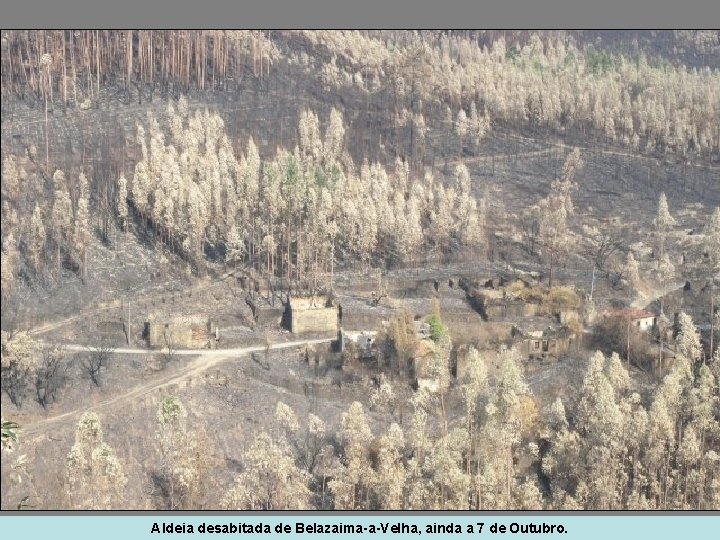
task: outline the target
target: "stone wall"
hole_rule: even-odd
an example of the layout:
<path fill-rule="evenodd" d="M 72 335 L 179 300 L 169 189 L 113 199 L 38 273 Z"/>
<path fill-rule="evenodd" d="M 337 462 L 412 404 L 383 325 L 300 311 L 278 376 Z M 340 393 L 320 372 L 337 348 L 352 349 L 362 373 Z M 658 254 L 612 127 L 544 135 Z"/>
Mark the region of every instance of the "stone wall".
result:
<path fill-rule="evenodd" d="M 501 303 L 486 305 L 484 308 L 489 319 L 497 319 L 505 317 L 528 317 L 535 316 L 540 312 L 540 308 L 539 304 L 519 301 L 517 302 L 508 302 L 507 304 Z"/>
<path fill-rule="evenodd" d="M 256 323 L 262 326 L 281 326 L 283 316 L 285 309 L 284 307 L 260 306 L 254 311 L 254 315 Z"/>
<path fill-rule="evenodd" d="M 533 337 L 523 340 L 520 349 L 529 359 L 553 357 L 557 358 L 574 350 L 577 350 L 577 338 L 573 335 L 561 335 L 563 336 L 539 337 L 540 338 Z"/>
<path fill-rule="evenodd" d="M 331 332 L 336 333 L 338 330 L 338 306 L 332 305 L 327 297 L 319 295 L 319 296 L 298 297 L 290 298 L 291 333 L 298 334 L 308 332 Z"/>
<path fill-rule="evenodd" d="M 172 348 L 198 348 L 206 346 L 209 338 L 210 325 L 207 319 L 201 316 L 181 316 L 168 320 L 164 320 L 161 318 L 152 318 L 146 325 L 146 329 L 148 342 L 151 348 L 163 348 L 168 346 L 168 341 Z"/>
<path fill-rule="evenodd" d="M 354 331 L 374 330 L 378 328 L 384 320 L 388 320 L 393 314 L 377 310 L 370 311 L 370 310 L 363 311 L 357 310 L 347 310 L 343 310 L 342 326 L 345 330 Z"/>
<path fill-rule="evenodd" d="M 162 348 L 167 346 L 168 339 L 174 348 L 187 348 L 193 346 L 193 330 L 191 325 L 179 323 L 169 323 L 165 324 L 159 323 L 149 323 L 148 338 L 150 347 L 155 348 Z"/>
<path fill-rule="evenodd" d="M 482 327 L 488 323 L 483 323 L 482 318 L 476 313 L 472 311 L 460 312 L 452 312 L 442 311 L 441 316 L 442 322 L 446 327 L 454 344 L 470 343 L 475 342 L 480 339 L 483 335 Z"/>
<path fill-rule="evenodd" d="M 484 322 L 478 326 L 477 332 L 478 338 L 483 342 L 502 343 L 512 341 L 514 330 L 514 324 L 507 322 Z"/>
<path fill-rule="evenodd" d="M 98 334 L 104 338 L 114 339 L 115 338 L 125 338 L 125 331 L 126 331 L 124 322 L 120 320 L 121 321 L 101 321 L 97 323 L 97 328 Z"/>
<path fill-rule="evenodd" d="M 337 332 L 338 328 L 338 312 L 337 307 L 329 307 L 305 309 L 291 309 L 291 329 L 292 333 L 297 334 L 308 332 Z"/>

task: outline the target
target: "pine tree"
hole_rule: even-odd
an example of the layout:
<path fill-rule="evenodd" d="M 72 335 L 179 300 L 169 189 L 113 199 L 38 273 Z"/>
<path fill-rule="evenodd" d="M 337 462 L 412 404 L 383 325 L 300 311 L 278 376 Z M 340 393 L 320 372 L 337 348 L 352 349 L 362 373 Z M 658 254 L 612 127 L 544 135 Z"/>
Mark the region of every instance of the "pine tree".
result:
<path fill-rule="evenodd" d="M 547 421 L 554 431 L 559 431 L 568 428 L 567 413 L 562 399 L 557 397 L 550 407 Z"/>
<path fill-rule="evenodd" d="M 26 178 L 26 174 L 23 166 L 15 155 L 10 154 L 3 159 L 2 166 L 2 191 L 3 199 L 11 201 L 17 205 L 19 197 L 22 183 Z"/>
<path fill-rule="evenodd" d="M 432 212 L 430 218 L 430 236 L 440 253 L 444 255 L 448 251 L 454 226 L 453 212 L 455 204 L 455 191 L 451 188 L 446 189 L 438 184 L 435 188 L 435 207 Z"/>
<path fill-rule="evenodd" d="M 313 111 L 305 110 L 300 113 L 299 126 L 299 144 L 301 152 L 305 159 L 308 159 L 314 162 L 322 155 L 322 141 L 320 135 L 319 121 L 317 116 Z M 333 134 L 334 138 L 337 134 Z"/>
<path fill-rule="evenodd" d="M 326 166 L 331 164 L 339 159 L 344 146 L 345 129 L 343 123 L 342 113 L 334 108 L 331 111 L 328 125 L 325 134 L 325 140 L 323 146 L 324 158 Z"/>
<path fill-rule="evenodd" d="M 483 436 L 491 438 L 495 443 L 486 450 L 494 454 L 487 464 L 486 473 L 494 476 L 495 507 L 510 507 L 513 503 L 513 493 L 516 488 L 514 453 L 521 438 L 522 431 L 529 428 L 534 419 L 532 412 L 534 405 L 529 388 L 522 373 L 519 352 L 513 348 L 502 352 L 499 358 L 501 369 L 494 392 L 485 408 L 485 413 L 488 417 Z"/>
<path fill-rule="evenodd" d="M 604 372 L 608 380 L 618 396 L 622 395 L 630 386 L 630 377 L 627 369 L 623 366 L 622 361 L 618 353 L 613 352 L 607 360 Z"/>
<path fill-rule="evenodd" d="M 2 355 L 1 359 L 2 371 L 2 388 L 15 406 L 21 407 L 38 367 L 36 344 L 32 338 L 25 332 L 20 332 L 12 335 L 2 330 Z"/>
<path fill-rule="evenodd" d="M 75 248 L 78 250 L 81 262 L 81 275 L 84 280 L 87 276 L 87 250 L 89 239 L 89 197 L 87 179 L 82 172 L 79 176 L 79 192 L 74 227 L 74 240 Z"/>
<path fill-rule="evenodd" d="M 170 510 L 191 508 L 200 502 L 201 488 L 210 467 L 209 451 L 198 431 L 189 431 L 187 427 L 187 411 L 179 398 L 175 396 L 168 396 L 161 402 L 157 414 L 157 430 L 155 434 L 160 462 L 159 474 L 165 485 L 163 490 L 166 500 L 162 502 Z"/>
<path fill-rule="evenodd" d="M 549 286 L 552 288 L 553 272 L 558 260 L 569 252 L 570 245 L 572 238 L 569 227 L 568 218 L 572 215 L 574 210 L 571 195 L 572 191 L 576 189 L 575 178 L 576 172 L 582 165 L 579 149 L 575 149 L 569 154 L 564 163 L 561 177 L 555 180 L 551 187 L 551 193 L 538 204 L 540 214 L 539 229 L 539 242 L 549 263 Z"/>
<path fill-rule="evenodd" d="M 469 127 L 469 122 L 467 118 L 467 115 L 463 109 L 461 109 L 458 114 L 455 123 L 455 132 L 460 139 L 461 145 L 461 151 L 462 149 L 462 142 L 468 131 Z"/>
<path fill-rule="evenodd" d="M 2 245 L 2 256 L 0 260 L 0 282 L 2 290 L 2 295 L 3 299 L 9 298 L 14 289 L 15 283 L 15 273 L 19 258 L 16 239 L 11 231 L 3 240 Z"/>
<path fill-rule="evenodd" d="M 147 168 L 145 161 L 141 161 L 136 164 L 131 190 L 133 204 L 144 220 L 147 216 L 148 212 L 148 196 L 150 192 L 151 186 Z"/>
<path fill-rule="evenodd" d="M 404 495 L 407 474 L 404 462 L 404 447 L 405 443 L 403 431 L 397 424 L 392 423 L 386 433 L 379 438 L 379 447 L 377 459 L 377 469 L 373 483 L 373 489 L 378 500 L 379 508 L 385 510 L 399 510 L 404 508 Z"/>

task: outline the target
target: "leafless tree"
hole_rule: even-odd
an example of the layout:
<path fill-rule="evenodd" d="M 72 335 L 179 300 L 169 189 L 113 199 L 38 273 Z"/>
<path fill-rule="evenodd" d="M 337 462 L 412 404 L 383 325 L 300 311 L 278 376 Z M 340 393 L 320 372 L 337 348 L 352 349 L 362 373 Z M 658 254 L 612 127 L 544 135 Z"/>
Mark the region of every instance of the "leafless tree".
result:
<path fill-rule="evenodd" d="M 35 379 L 35 385 L 37 400 L 45 409 L 51 403 L 55 401 L 59 390 L 65 382 L 65 374 L 68 366 L 67 357 L 67 351 L 61 347 L 45 347 L 40 350 L 39 359 L 39 364 L 37 368 Z"/>
<path fill-rule="evenodd" d="M 620 241 L 607 234 L 602 233 L 596 229 L 592 228 L 590 232 L 589 244 L 586 248 L 585 253 L 593 262 L 596 268 L 601 272 L 605 272 L 608 277 L 611 270 L 608 266 L 609 259 L 616 253 L 624 249 L 624 244 Z"/>
<path fill-rule="evenodd" d="M 540 217 L 537 207 L 533 207 L 529 211 L 525 212 L 521 218 L 520 224 L 525 246 L 524 246 L 529 255 L 534 256 L 536 252 L 536 247 L 540 231 Z"/>
<path fill-rule="evenodd" d="M 37 364 L 37 357 L 34 342 L 26 332 L 10 333 L 2 331 L 2 368 L 1 372 L 2 388 L 15 406 L 21 407 L 27 390 L 31 384 Z"/>
<path fill-rule="evenodd" d="M 107 366 L 111 355 L 114 351 L 115 347 L 107 337 L 98 337 L 93 345 L 88 347 L 89 355 L 83 360 L 82 365 L 94 384 L 99 387 L 101 385 L 100 376 L 101 370 Z"/>

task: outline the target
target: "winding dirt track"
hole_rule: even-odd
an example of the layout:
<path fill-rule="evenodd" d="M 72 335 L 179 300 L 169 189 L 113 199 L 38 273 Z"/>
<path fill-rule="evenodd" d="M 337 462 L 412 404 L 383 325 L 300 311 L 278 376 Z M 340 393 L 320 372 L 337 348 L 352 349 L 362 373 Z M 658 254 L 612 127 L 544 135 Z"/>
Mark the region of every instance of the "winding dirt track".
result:
<path fill-rule="evenodd" d="M 98 404 L 64 413 L 25 424 L 22 429 L 25 435 L 37 435 L 47 429 L 72 420 L 87 409 L 100 410 L 139 398 L 159 389 L 176 385 L 203 372 L 229 358 L 234 358 L 265 350 L 264 346 L 211 350 L 176 350 L 173 354 L 198 357 L 174 374 L 136 387 L 125 393 L 108 399 Z M 122 304 L 122 298 L 113 301 L 101 303 L 83 310 L 74 315 L 40 325 L 28 330 L 29 334 L 38 336 L 109 309 L 119 308 Z M 451 160 L 448 164 L 469 163 L 480 163 L 519 157 L 526 157 L 546 155 L 559 147 L 572 150 L 573 146 L 556 141 L 546 148 L 513 154 L 505 154 L 485 155 Z M 235 272 L 231 271 L 213 280 L 196 283 L 187 289 L 195 292 L 210 288 L 233 276 Z M 271 345 L 271 349 L 282 349 L 330 342 L 330 339 L 315 339 L 275 344 Z M 650 298 L 640 298 L 633 302 L 633 307 L 639 307 L 676 288 L 675 284 L 658 292 Z M 600 148 L 594 151 L 604 154 L 619 155 L 657 161 L 655 158 L 613 150 Z M 119 348 L 113 351 L 114 354 L 154 354 L 158 352 L 145 349 Z M 73 344 L 66 347 L 73 351 L 88 351 L 87 347 Z M 144 300 L 162 297 L 165 292 L 142 296 Z M 711 170 L 720 170 L 716 165 L 705 165 Z M 515 139 L 531 141 L 532 139 L 516 136 Z"/>
<path fill-rule="evenodd" d="M 265 350 L 265 346 L 253 346 L 241 348 L 206 350 L 175 350 L 174 354 L 198 357 L 173 374 L 135 387 L 127 392 L 107 399 L 101 402 L 33 422 L 23 424 L 22 433 L 24 437 L 38 435 L 49 429 L 74 420 L 78 416 L 87 410 L 100 411 L 137 399 L 160 389 L 177 385 L 188 379 L 196 376 L 230 358 L 236 358 Z M 292 348 L 308 345 L 322 344 L 332 342 L 331 338 L 302 340 L 273 344 L 269 347 L 273 350 Z M 113 354 L 157 354 L 157 350 L 123 348 L 113 350 Z M 88 347 L 77 345 L 68 345 L 67 349 L 74 351 L 88 351 Z"/>

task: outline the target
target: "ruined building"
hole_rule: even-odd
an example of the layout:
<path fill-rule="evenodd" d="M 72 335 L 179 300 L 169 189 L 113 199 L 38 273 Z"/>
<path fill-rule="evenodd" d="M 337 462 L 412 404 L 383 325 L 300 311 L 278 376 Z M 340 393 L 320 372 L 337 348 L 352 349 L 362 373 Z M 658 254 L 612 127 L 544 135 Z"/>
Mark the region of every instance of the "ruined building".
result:
<path fill-rule="evenodd" d="M 290 324 L 290 329 L 293 334 L 299 334 L 308 332 L 333 333 L 337 333 L 339 326 L 339 306 L 333 304 L 329 297 L 322 295 L 313 295 L 311 296 L 297 296 L 289 298 Z"/>
<path fill-rule="evenodd" d="M 151 348 L 207 348 L 214 337 L 214 330 L 206 317 L 196 316 L 179 316 L 168 319 L 160 318 L 153 318 L 145 323 L 145 335 Z"/>

